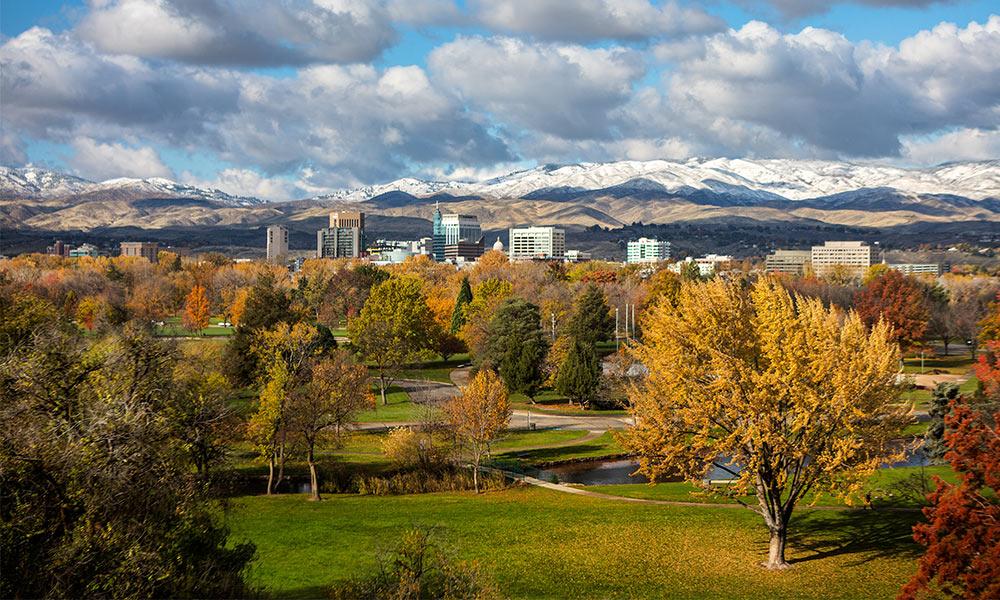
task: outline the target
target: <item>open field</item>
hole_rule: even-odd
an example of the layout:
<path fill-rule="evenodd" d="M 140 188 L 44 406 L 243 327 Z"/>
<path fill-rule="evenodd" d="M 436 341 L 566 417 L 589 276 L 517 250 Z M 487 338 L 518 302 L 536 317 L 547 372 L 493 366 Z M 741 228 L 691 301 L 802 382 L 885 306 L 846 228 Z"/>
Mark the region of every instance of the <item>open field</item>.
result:
<path fill-rule="evenodd" d="M 327 586 L 347 578 L 371 574 L 375 566 L 375 552 L 415 525 L 438 527 L 436 535 L 464 558 L 478 560 L 506 595 L 515 598 L 563 597 L 782 598 L 891 598 L 911 574 L 918 549 L 909 536 L 916 513 L 842 512 L 801 511 L 790 534 L 789 557 L 795 568 L 782 572 L 766 572 L 757 565 L 766 552 L 767 534 L 759 517 L 742 508 L 647 506 L 575 496 L 536 488 L 515 488 L 477 496 L 472 493 L 447 493 L 389 497 L 331 496 L 321 503 L 308 502 L 303 495 L 238 497 L 228 520 L 236 540 L 249 539 L 258 545 L 258 560 L 253 571 L 254 581 L 279 597 L 320 597 Z"/>
<path fill-rule="evenodd" d="M 191 331 L 183 326 L 180 316 L 174 316 L 163 319 L 164 326 L 156 328 L 155 335 L 163 337 L 203 337 L 207 336 L 216 337 L 227 337 L 233 335 L 235 329 L 231 327 L 222 327 L 213 325 L 224 320 L 222 316 L 213 316 L 210 320 L 211 325 L 203 329 L 196 331 Z"/>
<path fill-rule="evenodd" d="M 975 361 L 966 353 L 956 355 L 942 356 L 932 356 L 922 359 L 918 356 L 904 358 L 904 373 L 944 373 L 962 375 L 970 372 Z"/>

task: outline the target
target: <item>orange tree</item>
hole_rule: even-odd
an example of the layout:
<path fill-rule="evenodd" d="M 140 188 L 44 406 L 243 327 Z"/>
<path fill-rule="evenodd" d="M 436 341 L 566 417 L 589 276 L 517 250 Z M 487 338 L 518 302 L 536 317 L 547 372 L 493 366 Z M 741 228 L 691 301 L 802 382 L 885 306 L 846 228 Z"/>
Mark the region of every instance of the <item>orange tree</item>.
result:
<path fill-rule="evenodd" d="M 195 285 L 187 296 L 182 321 L 185 327 L 192 331 L 201 331 L 209 325 L 210 313 L 210 307 L 208 298 L 204 287 L 200 285 Z"/>
<path fill-rule="evenodd" d="M 854 307 L 861 319 L 870 327 L 881 320 L 891 325 L 895 339 L 903 349 L 918 343 L 923 337 L 930 319 L 930 314 L 925 287 L 921 282 L 892 269 L 881 272 L 868 281 L 855 299 Z"/>

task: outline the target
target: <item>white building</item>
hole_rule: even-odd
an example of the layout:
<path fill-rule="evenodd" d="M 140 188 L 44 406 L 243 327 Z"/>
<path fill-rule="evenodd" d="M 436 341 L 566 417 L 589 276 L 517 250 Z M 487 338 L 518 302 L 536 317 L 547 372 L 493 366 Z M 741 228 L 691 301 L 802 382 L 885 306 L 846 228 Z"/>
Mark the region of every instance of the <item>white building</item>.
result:
<path fill-rule="evenodd" d="M 566 253 L 565 236 L 564 230 L 553 227 L 526 227 L 522 228 L 511 228 L 509 234 L 509 248 L 508 255 L 511 260 L 520 260 L 564 258 Z"/>
<path fill-rule="evenodd" d="M 473 215 L 447 214 L 442 214 L 442 226 L 444 230 L 444 245 L 451 245 L 456 244 L 461 241 L 476 242 L 482 237 L 482 231 L 477 217 Z"/>
<path fill-rule="evenodd" d="M 904 264 L 888 264 L 889 268 L 896 270 L 908 275 L 919 274 L 925 274 L 940 275 L 941 268 L 939 264 L 927 263 L 929 264 L 902 263 Z"/>
<path fill-rule="evenodd" d="M 811 259 L 812 267 L 818 275 L 829 274 L 835 267 L 843 267 L 861 277 L 871 265 L 871 247 L 861 241 L 828 241 L 822 246 L 813 246 L 811 250 Z"/>
<path fill-rule="evenodd" d="M 812 251 L 808 250 L 783 250 L 779 249 L 772 254 L 767 256 L 765 260 L 765 271 L 773 273 L 782 273 L 800 275 L 804 275 L 807 265 L 810 263 Z"/>
<path fill-rule="evenodd" d="M 267 228 L 267 234 L 266 257 L 269 262 L 275 262 L 288 255 L 289 245 L 289 235 L 288 231 L 284 226 L 278 225 L 272 225 Z"/>
<path fill-rule="evenodd" d="M 578 250 L 565 250 L 565 262 L 575 262 L 588 261 L 592 259 L 591 253 Z"/>
<path fill-rule="evenodd" d="M 714 275 L 722 264 L 733 261 L 733 256 L 725 255 L 709 254 L 699 258 L 687 257 L 683 260 L 670 265 L 667 268 L 671 271 L 679 274 L 685 264 L 694 263 L 698 266 L 700 276 L 707 277 Z"/>
<path fill-rule="evenodd" d="M 631 264 L 644 263 L 655 263 L 670 258 L 671 248 L 670 242 L 647 238 L 641 238 L 635 241 L 629 241 L 627 248 L 627 263 Z"/>

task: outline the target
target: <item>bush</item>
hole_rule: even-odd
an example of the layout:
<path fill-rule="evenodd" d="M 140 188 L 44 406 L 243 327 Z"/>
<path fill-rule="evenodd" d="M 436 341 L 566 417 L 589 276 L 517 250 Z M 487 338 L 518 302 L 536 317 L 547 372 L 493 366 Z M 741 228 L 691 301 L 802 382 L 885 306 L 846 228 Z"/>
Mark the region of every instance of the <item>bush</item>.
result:
<path fill-rule="evenodd" d="M 414 469 L 425 471 L 436 471 L 445 468 L 448 464 L 452 449 L 442 437 L 431 432 L 402 427 L 392 429 L 382 444 L 383 452 L 396 468 L 405 470 Z"/>
<path fill-rule="evenodd" d="M 371 476 L 359 475 L 353 481 L 358 494 L 379 496 L 413 494 L 470 490 L 474 489 L 474 482 L 471 470 L 454 467 L 449 467 L 439 471 L 426 471 L 420 470 L 404 471 L 382 476 Z M 492 473 L 479 476 L 480 489 L 488 491 L 505 489 L 507 485 L 506 478 L 501 474 Z"/>
<path fill-rule="evenodd" d="M 501 597 L 495 585 L 482 572 L 477 561 L 459 561 L 434 540 L 432 528 L 416 528 L 404 533 L 397 547 L 378 556 L 379 573 L 369 578 L 349 581 L 331 590 L 330 597 L 337 600 L 376 599 L 415 600 L 429 598 L 450 600 L 469 599 L 487 600 Z"/>

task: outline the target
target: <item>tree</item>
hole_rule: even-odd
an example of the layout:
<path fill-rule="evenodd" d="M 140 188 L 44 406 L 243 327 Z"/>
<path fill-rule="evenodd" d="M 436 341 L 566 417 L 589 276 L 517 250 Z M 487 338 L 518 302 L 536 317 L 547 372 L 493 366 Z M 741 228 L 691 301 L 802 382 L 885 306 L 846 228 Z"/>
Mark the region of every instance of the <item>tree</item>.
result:
<path fill-rule="evenodd" d="M 577 299 L 574 313 L 569 325 L 569 332 L 575 339 L 591 345 L 611 339 L 614 333 L 615 323 L 603 293 L 597 285 L 591 284 L 585 290 Z"/>
<path fill-rule="evenodd" d="M 928 296 L 929 312 L 929 319 L 927 327 L 927 334 L 934 338 L 940 339 L 944 346 L 945 356 L 949 355 L 949 346 L 955 335 L 955 325 L 949 300 L 949 294 L 947 290 L 939 286 L 933 286 Z"/>
<path fill-rule="evenodd" d="M 460 290 L 456 299 L 450 330 L 452 334 L 457 334 L 466 322 L 465 308 L 473 299 L 473 295 L 468 276 L 464 276 L 462 280 Z"/>
<path fill-rule="evenodd" d="M 903 274 L 896 270 L 887 270 L 867 283 L 855 299 L 855 309 L 863 321 L 871 327 L 881 320 L 892 326 L 894 336 L 901 348 L 905 349 L 919 342 L 924 336 L 930 317 L 924 286 L 917 280 Z"/>
<path fill-rule="evenodd" d="M 960 399 L 952 403 L 952 412 L 946 419 L 948 431 L 945 435 L 945 443 L 948 448 L 945 459 L 960 478 L 959 484 L 950 484 L 935 476 L 936 488 L 928 497 L 931 505 L 923 509 L 927 522 L 914 525 L 914 539 L 927 548 L 918 565 L 917 572 L 901 591 L 898 598 L 905 600 L 928 597 L 928 592 L 938 591 L 947 596 L 974 599 L 987 599 L 1000 597 L 1000 476 L 1000 410 L 990 417 L 973 409 Z"/>
<path fill-rule="evenodd" d="M 14 354 L 0 357 L 0 380 L 12 384 L 0 386 L 0 470 L 3 474 L 3 514 L 0 520 L 0 596 L 18 598 L 45 597 L 245 597 L 255 595 L 244 580 L 255 551 L 252 544 L 232 544 L 218 516 L 219 505 L 209 500 L 180 452 L 163 409 L 175 387 L 172 376 L 175 358 L 173 351 L 142 328 L 131 327 L 105 340 L 88 340 L 52 325 L 20 346 Z"/>
<path fill-rule="evenodd" d="M 234 332 L 227 343 L 222 361 L 224 374 L 235 386 L 249 386 L 260 376 L 262 369 L 252 348 L 257 332 L 271 328 L 280 323 L 290 323 L 296 320 L 291 310 L 290 300 L 285 290 L 279 287 L 273 275 L 266 271 L 261 273 L 252 287 L 244 294 L 237 294 L 232 311 L 232 316 L 237 325 Z"/>
<path fill-rule="evenodd" d="M 512 298 L 502 303 L 493 316 L 489 326 L 484 354 L 477 357 L 477 369 L 495 370 L 501 377 L 509 390 L 527 395 L 532 401 L 544 379 L 543 367 L 548 348 L 548 344 L 541 328 L 539 311 L 537 306 L 518 298 Z"/>
<path fill-rule="evenodd" d="M 709 492 L 737 497 L 748 492 L 756 495 L 757 506 L 746 506 L 761 515 L 771 534 L 767 568 L 786 568 L 784 554 L 788 528 L 796 504 L 807 495 L 824 491 L 848 497 L 858 491 L 864 479 L 883 463 L 902 454 L 891 445 L 909 421 L 908 410 L 898 402 L 900 392 L 895 383 L 899 352 L 887 323 L 877 323 L 870 331 L 855 313 L 844 314 L 813 299 L 791 296 L 775 278 L 763 277 L 754 282 L 717 280 L 682 286 L 676 309 L 662 302 L 646 313 L 644 342 L 635 348 L 636 357 L 649 371 L 643 382 L 630 390 L 631 410 L 637 424 L 622 437 L 625 447 L 640 458 L 640 470 L 652 479 L 675 471 Z M 705 478 L 712 466 L 730 474 L 732 484 L 717 487 Z"/>
<path fill-rule="evenodd" d="M 436 324 L 427 303 L 419 280 L 411 276 L 389 278 L 374 287 L 359 316 L 349 322 L 348 327 L 352 343 L 364 360 L 372 363 L 376 371 L 382 405 L 387 404 L 387 391 L 397 376 L 402 366 L 417 359 L 424 352 L 432 350 L 435 338 Z"/>
<path fill-rule="evenodd" d="M 662 301 L 675 306 L 681 285 L 680 276 L 667 269 L 660 269 L 648 278 L 647 283 L 647 303 L 650 305 Z"/>
<path fill-rule="evenodd" d="M 585 406 L 589 405 L 596 393 L 600 382 L 600 376 L 601 364 L 593 345 L 585 341 L 574 339 L 566 359 L 560 368 L 556 383 L 557 390 L 572 401 L 576 401 Z"/>
<path fill-rule="evenodd" d="M 947 450 L 945 443 L 945 421 L 950 409 L 950 405 L 959 395 L 959 386 L 954 383 L 941 382 L 934 388 L 932 395 L 931 406 L 928 411 L 930 419 L 924 438 L 923 452 L 929 458 L 936 461 L 942 459 Z"/>
<path fill-rule="evenodd" d="M 472 461 L 475 492 L 479 493 L 479 480 L 478 475 L 483 457 L 490 453 L 490 444 L 507 428 L 512 413 L 509 401 L 507 388 L 497 374 L 487 369 L 479 371 L 469 384 L 461 389 L 461 393 L 446 403 L 444 409 L 447 420 L 463 447 L 468 450 Z"/>
<path fill-rule="evenodd" d="M 490 325 L 494 315 L 502 303 L 513 295 L 513 286 L 509 280 L 494 278 L 490 278 L 483 281 L 475 287 L 473 299 L 465 307 L 464 312 L 465 322 L 462 328 L 460 336 L 466 344 L 469 350 L 474 356 L 478 356 L 484 352 Z M 477 269 L 482 265 L 477 264 Z"/>
<path fill-rule="evenodd" d="M 280 453 L 281 436 L 285 423 L 285 401 L 291 378 L 284 363 L 277 360 L 268 370 L 268 376 L 259 394 L 257 409 L 250 417 L 247 424 L 247 437 L 254 445 L 259 456 L 267 460 L 268 466 L 267 495 L 272 495 L 275 490 L 275 469 Z"/>
<path fill-rule="evenodd" d="M 191 331 L 201 331 L 209 325 L 210 313 L 210 307 L 205 288 L 199 285 L 195 285 L 187 296 L 182 320 L 185 327 Z"/>
<path fill-rule="evenodd" d="M 309 369 L 309 381 L 292 392 L 290 399 L 289 412 L 290 428 L 301 436 L 306 448 L 306 456 L 310 474 L 311 500 L 320 500 L 315 453 L 317 443 L 323 435 L 329 436 L 336 448 L 342 445 L 342 434 L 360 411 L 374 407 L 374 399 L 371 393 L 367 368 L 362 365 L 355 364 L 348 352 L 338 351 L 328 358 L 315 363 Z"/>

